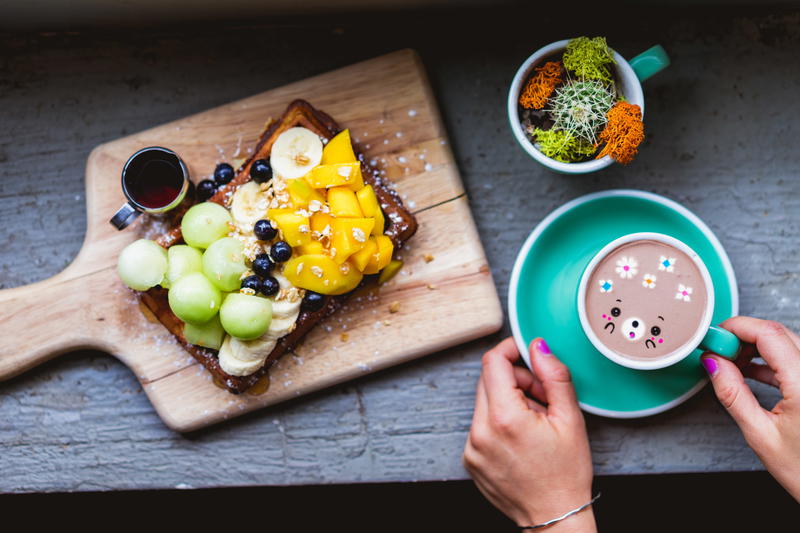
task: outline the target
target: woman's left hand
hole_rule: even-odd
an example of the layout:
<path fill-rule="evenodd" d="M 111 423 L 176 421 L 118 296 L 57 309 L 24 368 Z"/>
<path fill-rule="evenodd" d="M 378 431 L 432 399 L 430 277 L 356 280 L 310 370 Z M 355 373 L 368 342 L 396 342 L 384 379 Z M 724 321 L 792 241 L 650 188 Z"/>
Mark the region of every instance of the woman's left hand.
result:
<path fill-rule="evenodd" d="M 464 463 L 479 489 L 489 501 L 520 526 L 539 524 L 560 516 L 590 501 L 593 472 L 590 450 L 584 421 L 567 367 L 553 355 L 544 340 L 538 338 L 530 346 L 530 358 L 535 375 L 525 368 L 513 365 L 520 356 L 512 338 L 508 338 L 484 355 L 482 372 L 478 383 L 473 421 L 463 455 Z M 597 531 L 591 507 L 550 527 L 547 531 Z"/>

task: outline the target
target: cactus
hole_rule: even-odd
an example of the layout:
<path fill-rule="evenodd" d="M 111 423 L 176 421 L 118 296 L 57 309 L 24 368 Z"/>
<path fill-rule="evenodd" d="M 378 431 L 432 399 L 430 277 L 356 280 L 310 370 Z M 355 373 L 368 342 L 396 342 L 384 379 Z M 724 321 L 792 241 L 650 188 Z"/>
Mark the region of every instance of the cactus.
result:
<path fill-rule="evenodd" d="M 614 104 L 616 99 L 616 95 L 612 85 L 608 86 L 598 81 L 577 81 L 571 80 L 556 90 L 554 95 L 550 100 L 551 109 L 547 109 L 554 121 L 552 130 L 564 130 L 574 137 L 585 140 L 593 145 L 597 145 L 597 132 L 607 123 L 607 113 Z"/>
<path fill-rule="evenodd" d="M 538 149 L 546 156 L 559 161 L 568 163 L 581 161 L 592 155 L 596 150 L 594 145 L 563 130 L 543 130 L 539 128 L 535 128 L 531 133 L 535 138 L 538 145 Z"/>
<path fill-rule="evenodd" d="M 615 63 L 612 52 L 608 47 L 604 37 L 596 37 L 591 39 L 586 37 L 579 37 L 569 41 L 563 55 L 563 64 L 567 70 L 574 73 L 580 81 L 598 80 L 612 85 L 613 80 L 608 65 Z"/>

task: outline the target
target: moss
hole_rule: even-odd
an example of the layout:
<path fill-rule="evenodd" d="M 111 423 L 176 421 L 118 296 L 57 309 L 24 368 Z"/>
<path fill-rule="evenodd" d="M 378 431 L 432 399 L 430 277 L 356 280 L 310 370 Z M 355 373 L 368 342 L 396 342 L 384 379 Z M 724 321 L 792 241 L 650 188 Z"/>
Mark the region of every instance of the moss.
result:
<path fill-rule="evenodd" d="M 608 48 L 605 37 L 596 37 L 591 39 L 586 37 L 579 37 L 571 40 L 567 45 L 563 57 L 563 63 L 566 69 L 575 74 L 579 80 L 596 80 L 611 84 L 613 80 L 608 65 L 615 63 L 612 51 Z"/>
<path fill-rule="evenodd" d="M 608 122 L 599 139 L 607 144 L 599 154 L 597 158 L 609 155 L 618 162 L 624 164 L 630 163 L 638 152 L 638 148 L 644 139 L 644 127 L 642 121 L 641 107 L 624 102 L 618 102 L 608 113 Z"/>
<path fill-rule="evenodd" d="M 536 74 L 530 78 L 520 96 L 519 101 L 520 105 L 526 109 L 542 109 L 553 92 L 556 86 L 562 82 L 561 75 L 562 70 L 560 62 L 547 62 L 541 67 L 535 68 Z"/>
<path fill-rule="evenodd" d="M 537 148 L 546 156 L 559 161 L 569 163 L 581 161 L 592 155 L 596 150 L 594 145 L 563 130 L 544 130 L 537 128 L 532 132 L 538 144 Z"/>

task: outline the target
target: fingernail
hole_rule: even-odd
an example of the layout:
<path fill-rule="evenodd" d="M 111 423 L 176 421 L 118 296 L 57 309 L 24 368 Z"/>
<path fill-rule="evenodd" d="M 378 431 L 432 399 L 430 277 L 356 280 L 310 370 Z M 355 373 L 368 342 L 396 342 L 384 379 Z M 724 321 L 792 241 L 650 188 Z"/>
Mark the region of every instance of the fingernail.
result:
<path fill-rule="evenodd" d="M 551 352 L 548 345 L 547 344 L 544 339 L 539 339 L 537 342 L 536 347 L 538 352 L 542 354 L 547 356 L 551 355 Z"/>
<path fill-rule="evenodd" d="M 715 359 L 711 357 L 707 357 L 701 359 L 703 365 L 708 374 L 711 376 L 715 375 L 718 370 L 718 365 Z"/>

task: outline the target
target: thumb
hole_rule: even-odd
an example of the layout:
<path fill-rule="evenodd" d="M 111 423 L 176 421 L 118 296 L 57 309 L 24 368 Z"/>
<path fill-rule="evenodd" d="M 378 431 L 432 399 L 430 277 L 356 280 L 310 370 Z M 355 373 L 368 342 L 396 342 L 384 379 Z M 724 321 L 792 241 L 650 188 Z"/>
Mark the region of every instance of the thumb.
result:
<path fill-rule="evenodd" d="M 765 427 L 764 423 L 768 421 L 765 410 L 761 407 L 751 390 L 744 381 L 744 377 L 734 362 L 714 354 L 704 354 L 701 359 L 703 365 L 710 377 L 716 396 L 746 436 Z"/>
<path fill-rule="evenodd" d="M 544 339 L 538 338 L 530 344 L 531 364 L 535 374 L 542 383 L 548 405 L 548 414 L 552 414 L 570 417 L 581 416 L 580 411 L 570 373 L 568 368 L 551 353 L 550 349 Z"/>

